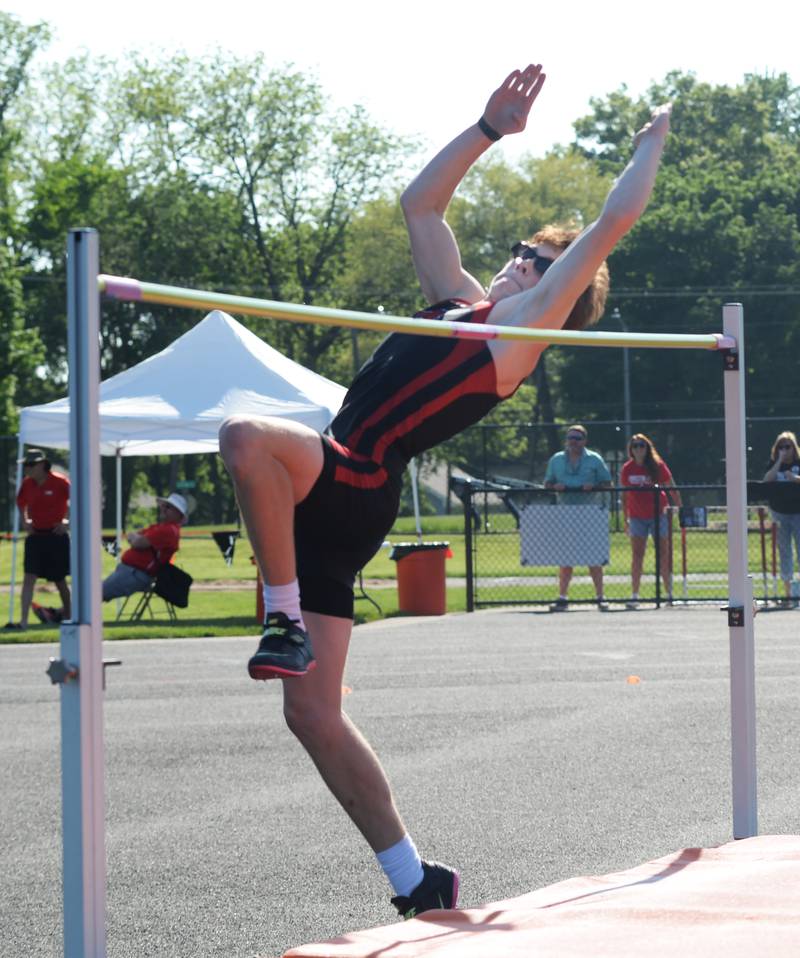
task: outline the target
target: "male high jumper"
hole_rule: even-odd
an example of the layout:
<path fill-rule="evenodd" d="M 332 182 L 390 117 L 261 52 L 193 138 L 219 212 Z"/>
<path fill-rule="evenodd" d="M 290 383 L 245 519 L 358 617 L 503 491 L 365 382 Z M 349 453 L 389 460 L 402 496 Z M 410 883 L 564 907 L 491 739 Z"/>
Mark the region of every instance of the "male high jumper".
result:
<path fill-rule="evenodd" d="M 395 891 L 393 902 L 405 918 L 433 908 L 456 907 L 459 874 L 451 867 L 422 861 L 398 813 L 386 775 L 371 747 L 342 709 L 342 679 L 353 623 L 353 583 L 357 574 L 380 547 L 397 514 L 403 472 L 409 460 L 478 421 L 532 373 L 545 345 L 394 334 L 387 337 L 357 374 L 335 419 L 322 436 L 301 424 L 274 419 L 232 418 L 221 427 L 220 450 L 230 474 L 265 585 L 266 626 L 257 651 L 248 662 L 253 679 L 283 678 L 285 720 L 313 759 L 324 781 L 371 846 Z M 469 169 L 500 136 L 521 133 L 546 77 L 539 64 L 513 71 L 490 97 L 479 121 L 462 132 L 429 162 L 401 196 L 414 262 L 425 298 L 434 305 L 417 315 L 471 323 L 547 329 L 582 328 L 598 320 L 607 287 L 604 259 L 638 220 L 649 198 L 669 125 L 669 107 L 661 107 L 634 139 L 634 156 L 611 189 L 599 218 L 577 235 L 552 228 L 514 245 L 511 256 L 486 288 L 462 267 L 458 246 L 444 216 L 452 195 Z"/>

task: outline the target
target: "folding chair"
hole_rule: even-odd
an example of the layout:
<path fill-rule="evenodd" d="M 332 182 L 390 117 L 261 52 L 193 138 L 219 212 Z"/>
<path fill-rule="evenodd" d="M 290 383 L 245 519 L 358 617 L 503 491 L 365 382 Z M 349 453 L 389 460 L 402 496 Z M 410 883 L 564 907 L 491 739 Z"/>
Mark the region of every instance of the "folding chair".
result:
<path fill-rule="evenodd" d="M 139 595 L 138 600 L 130 616 L 130 621 L 140 621 L 146 611 L 150 613 L 151 618 L 155 618 L 151 603 L 154 596 L 163 600 L 169 618 L 172 623 L 177 621 L 176 607 L 185 609 L 188 605 L 189 592 L 193 581 L 191 576 L 183 570 L 171 563 L 167 563 L 160 568 L 148 587 Z M 121 619 L 130 596 L 127 596 L 123 604 L 117 618 Z"/>
<path fill-rule="evenodd" d="M 360 570 L 358 574 L 358 587 L 359 591 L 354 594 L 354 601 L 366 600 L 375 607 L 379 614 L 382 614 L 382 608 L 366 591 L 364 587 L 363 576 L 363 570 Z"/>

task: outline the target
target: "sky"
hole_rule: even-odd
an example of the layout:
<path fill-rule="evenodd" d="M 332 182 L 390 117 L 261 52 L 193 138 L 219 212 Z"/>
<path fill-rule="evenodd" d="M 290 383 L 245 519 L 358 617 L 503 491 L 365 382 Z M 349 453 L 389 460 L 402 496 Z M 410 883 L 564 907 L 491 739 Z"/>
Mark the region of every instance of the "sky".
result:
<path fill-rule="evenodd" d="M 797 43 L 800 9 L 789 0 L 714 0 L 672 0 L 665 4 L 643 0 L 506 3 L 470 0 L 406 0 L 384 5 L 378 0 L 270 0 L 259 4 L 253 0 L 192 0 L 140 0 L 130 5 L 108 0 L 0 0 L 0 8 L 28 24 L 44 20 L 52 25 L 56 37 L 45 54 L 58 62 L 81 50 L 122 59 L 133 50 L 153 54 L 181 50 L 200 56 L 219 48 L 245 57 L 262 51 L 271 66 L 290 64 L 314 74 L 336 106 L 364 105 L 376 122 L 397 134 L 420 137 L 424 152 L 432 153 L 480 116 L 488 95 L 514 67 L 541 61 L 548 77 L 525 133 L 505 138 L 498 146 L 511 161 L 524 152 L 542 155 L 555 144 L 571 141 L 573 121 L 589 112 L 590 97 L 602 97 L 625 84 L 632 95 L 643 93 L 671 70 L 692 71 L 704 82 L 735 85 L 748 73 L 787 73 L 800 84 Z"/>

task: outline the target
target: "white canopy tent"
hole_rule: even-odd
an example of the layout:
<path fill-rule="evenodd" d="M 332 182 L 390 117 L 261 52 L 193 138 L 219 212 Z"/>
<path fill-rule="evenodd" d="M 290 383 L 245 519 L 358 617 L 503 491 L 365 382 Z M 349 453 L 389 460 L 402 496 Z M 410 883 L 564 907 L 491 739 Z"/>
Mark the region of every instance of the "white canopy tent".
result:
<path fill-rule="evenodd" d="M 99 405 L 101 454 L 120 456 L 206 453 L 218 451 L 217 435 L 221 422 L 231 414 L 288 417 L 322 431 L 338 411 L 346 389 L 288 359 L 227 314 L 216 309 L 160 353 L 101 383 Z M 43 405 L 27 407 L 20 412 L 20 442 L 53 448 L 69 448 L 69 400 L 65 398 Z"/>
<path fill-rule="evenodd" d="M 137 455 L 172 455 L 217 452 L 219 424 L 230 415 L 279 416 L 301 422 L 321 432 L 339 410 L 346 389 L 288 359 L 227 314 L 217 309 L 162 351 L 99 385 L 100 454 L 117 457 L 117 528 L 121 529 L 121 457 Z M 21 410 L 19 435 L 20 453 L 25 444 L 54 448 L 69 449 L 69 399 L 65 398 Z M 12 619 L 19 515 L 15 509 L 10 611 Z"/>

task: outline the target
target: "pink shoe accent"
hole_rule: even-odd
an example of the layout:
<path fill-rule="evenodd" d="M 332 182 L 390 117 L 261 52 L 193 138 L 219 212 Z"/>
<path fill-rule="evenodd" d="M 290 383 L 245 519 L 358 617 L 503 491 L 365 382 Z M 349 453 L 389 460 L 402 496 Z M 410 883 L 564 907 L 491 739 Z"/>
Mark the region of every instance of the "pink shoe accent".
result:
<path fill-rule="evenodd" d="M 265 681 L 278 678 L 290 678 L 301 677 L 316 668 L 316 660 L 312 660 L 305 672 L 298 672 L 285 669 L 275 666 L 254 666 L 248 669 L 250 677 L 256 680 L 261 680 Z"/>

